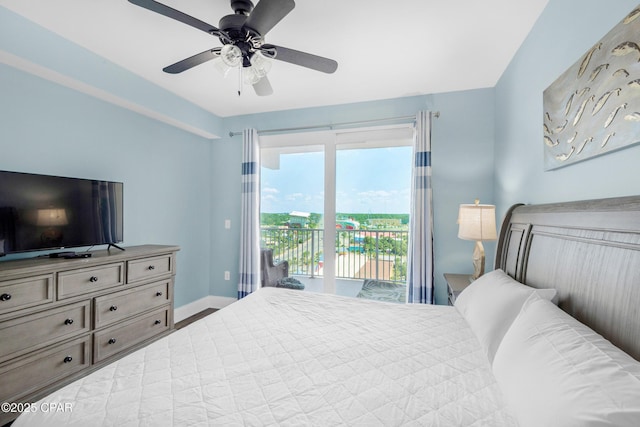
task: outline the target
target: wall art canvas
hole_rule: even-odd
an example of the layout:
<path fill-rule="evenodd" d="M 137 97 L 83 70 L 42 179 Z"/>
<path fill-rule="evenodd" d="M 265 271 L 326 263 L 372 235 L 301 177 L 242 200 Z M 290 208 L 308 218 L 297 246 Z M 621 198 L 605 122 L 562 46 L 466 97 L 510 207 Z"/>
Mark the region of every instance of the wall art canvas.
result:
<path fill-rule="evenodd" d="M 544 117 L 543 122 L 544 166 L 546 171 L 555 169 L 596 156 L 608 153 L 640 142 L 640 6 L 638 6 L 544 91 L 543 98 Z"/>

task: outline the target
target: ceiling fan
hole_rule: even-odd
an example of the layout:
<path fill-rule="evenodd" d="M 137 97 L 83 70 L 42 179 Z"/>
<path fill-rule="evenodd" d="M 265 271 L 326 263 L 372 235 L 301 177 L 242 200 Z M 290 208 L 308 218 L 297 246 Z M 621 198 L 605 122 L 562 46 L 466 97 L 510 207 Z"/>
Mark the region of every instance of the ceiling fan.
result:
<path fill-rule="evenodd" d="M 275 59 L 326 73 L 334 73 L 338 65 L 336 61 L 319 56 L 271 44 L 265 44 L 264 36 L 279 22 L 295 8 L 295 0 L 261 0 L 255 5 L 249 0 L 231 0 L 231 7 L 235 13 L 221 18 L 219 22 L 219 28 L 158 2 L 153 0 L 128 0 L 133 4 L 176 20 L 217 37 L 224 46 L 210 49 L 165 67 L 163 71 L 173 74 L 180 73 L 210 60 L 218 59 L 217 65 L 225 75 L 230 69 L 239 68 L 239 85 L 238 94 L 240 95 L 243 81 L 252 85 L 257 95 L 264 96 L 272 94 L 273 90 L 266 76 L 271 66 L 271 60 Z"/>

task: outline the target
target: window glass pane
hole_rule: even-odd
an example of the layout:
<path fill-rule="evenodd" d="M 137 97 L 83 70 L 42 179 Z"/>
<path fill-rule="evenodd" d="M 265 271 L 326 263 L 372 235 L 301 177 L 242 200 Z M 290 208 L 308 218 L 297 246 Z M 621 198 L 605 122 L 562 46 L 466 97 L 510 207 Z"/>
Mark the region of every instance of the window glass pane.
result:
<path fill-rule="evenodd" d="M 338 149 L 336 156 L 336 246 L 338 254 L 336 276 L 337 280 L 357 280 L 359 284 L 365 279 L 371 279 L 404 283 L 406 279 L 406 261 L 410 204 L 411 146 L 393 146 L 377 148 L 356 148 Z"/>
<path fill-rule="evenodd" d="M 323 233 L 324 223 L 323 219 L 324 203 L 324 146 L 308 146 L 298 147 L 290 147 L 263 148 L 261 154 L 261 246 L 273 249 L 275 262 L 286 260 L 289 264 L 289 276 L 304 278 L 323 276 Z M 306 290 L 322 291 L 322 281 L 316 281 L 317 289 L 311 289 L 309 284 L 304 280 Z"/>

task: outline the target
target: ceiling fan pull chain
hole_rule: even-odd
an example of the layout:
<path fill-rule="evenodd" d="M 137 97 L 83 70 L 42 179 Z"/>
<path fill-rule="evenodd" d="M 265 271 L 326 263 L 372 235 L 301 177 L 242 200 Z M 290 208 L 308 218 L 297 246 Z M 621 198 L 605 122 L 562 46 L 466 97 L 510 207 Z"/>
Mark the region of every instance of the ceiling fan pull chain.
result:
<path fill-rule="evenodd" d="M 238 81 L 238 96 L 241 96 L 241 93 L 243 81 L 242 75 L 243 71 L 243 67 L 241 63 L 240 66 L 237 68 L 239 69 L 238 76 L 239 76 Z"/>

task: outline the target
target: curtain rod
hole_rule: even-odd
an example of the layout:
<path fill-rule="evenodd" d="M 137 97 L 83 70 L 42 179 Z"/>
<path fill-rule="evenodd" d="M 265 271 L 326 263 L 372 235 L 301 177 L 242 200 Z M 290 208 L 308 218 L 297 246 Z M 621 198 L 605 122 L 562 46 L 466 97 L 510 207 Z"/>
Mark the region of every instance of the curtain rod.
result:
<path fill-rule="evenodd" d="M 292 131 L 304 130 L 323 129 L 327 128 L 332 131 L 336 127 L 374 123 L 415 119 L 415 115 L 410 116 L 406 116 L 360 121 L 335 123 L 324 125 L 315 125 L 300 127 L 296 127 L 276 129 L 259 130 L 258 134 L 287 132 Z M 238 132 L 229 132 L 230 137 L 242 135 L 242 131 Z M 432 113 L 433 117 L 438 118 L 440 117 L 440 112 L 438 111 Z"/>

